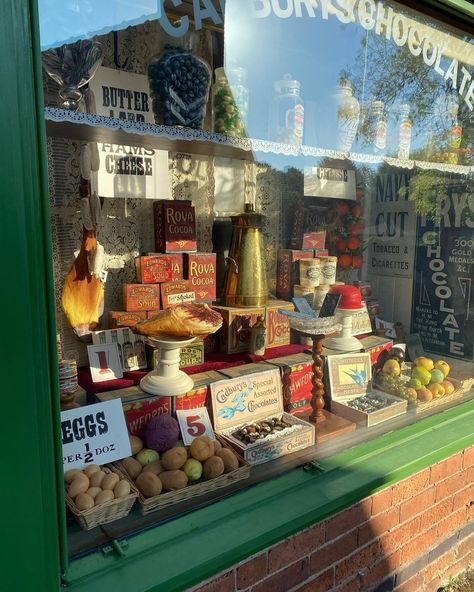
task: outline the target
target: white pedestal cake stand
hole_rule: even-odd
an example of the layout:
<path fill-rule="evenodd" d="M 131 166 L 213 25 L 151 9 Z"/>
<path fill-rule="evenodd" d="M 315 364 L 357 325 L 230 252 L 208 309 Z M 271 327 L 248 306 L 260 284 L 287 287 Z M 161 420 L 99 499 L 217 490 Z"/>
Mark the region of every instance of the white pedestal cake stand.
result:
<path fill-rule="evenodd" d="M 179 369 L 180 355 L 181 348 L 190 345 L 196 338 L 181 339 L 153 338 L 148 337 L 147 340 L 152 346 L 159 347 L 160 354 L 160 358 L 158 367 L 143 377 L 140 382 L 140 386 L 145 392 L 156 395 L 174 397 L 184 394 L 193 388 L 194 383 L 191 377 Z"/>

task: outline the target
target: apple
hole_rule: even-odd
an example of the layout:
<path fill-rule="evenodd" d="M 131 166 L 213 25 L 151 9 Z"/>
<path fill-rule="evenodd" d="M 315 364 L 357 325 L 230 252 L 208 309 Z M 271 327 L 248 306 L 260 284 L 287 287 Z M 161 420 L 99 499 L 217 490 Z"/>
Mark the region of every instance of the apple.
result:
<path fill-rule="evenodd" d="M 425 357 L 417 357 L 414 361 L 414 365 L 416 366 L 420 366 L 430 371 L 434 368 L 434 363 L 432 359 Z"/>
<path fill-rule="evenodd" d="M 423 402 L 428 402 L 432 400 L 433 398 L 433 394 L 428 388 L 424 387 L 420 389 L 417 389 L 417 397 L 418 401 Z"/>
<path fill-rule="evenodd" d="M 437 369 L 434 369 L 430 371 L 431 377 L 431 381 L 429 381 L 433 384 L 437 383 L 441 383 L 444 379 L 445 377 L 442 371 Z"/>
<path fill-rule="evenodd" d="M 427 369 L 422 366 L 415 366 L 412 370 L 411 374 L 411 378 L 416 379 L 420 381 L 422 385 L 428 385 L 431 379 L 431 373 Z"/>
<path fill-rule="evenodd" d="M 406 389 L 407 399 L 410 401 L 416 401 L 418 397 L 417 390 L 414 388 L 410 387 Z"/>
<path fill-rule="evenodd" d="M 450 381 L 446 380 L 444 380 L 441 384 L 441 386 L 443 386 L 445 390 L 445 395 L 448 395 L 453 393 L 455 389 L 455 386 Z"/>
<path fill-rule="evenodd" d="M 445 394 L 445 390 L 440 383 L 434 383 L 427 386 L 428 390 L 432 392 L 434 398 L 438 398 L 444 395 Z"/>
<path fill-rule="evenodd" d="M 187 476 L 189 481 L 195 481 L 200 479 L 203 470 L 203 466 L 200 461 L 193 458 L 189 458 L 185 463 L 182 469 Z"/>
<path fill-rule="evenodd" d="M 408 387 L 411 387 L 415 389 L 419 389 L 423 387 L 423 385 L 419 379 L 415 378 L 412 377 L 408 383 Z"/>
<path fill-rule="evenodd" d="M 444 377 L 447 377 L 450 371 L 450 367 L 446 361 L 442 360 L 435 361 L 434 368 L 439 370 L 444 373 Z"/>
<path fill-rule="evenodd" d="M 160 456 L 158 452 L 149 448 L 144 448 L 139 451 L 135 458 L 143 467 L 149 464 L 154 461 L 159 460 Z"/>

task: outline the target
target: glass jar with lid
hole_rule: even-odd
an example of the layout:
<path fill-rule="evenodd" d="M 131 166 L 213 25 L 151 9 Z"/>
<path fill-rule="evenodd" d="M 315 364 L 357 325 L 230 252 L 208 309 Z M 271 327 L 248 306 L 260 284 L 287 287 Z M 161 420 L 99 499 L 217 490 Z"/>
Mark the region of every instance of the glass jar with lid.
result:
<path fill-rule="evenodd" d="M 275 82 L 274 87 L 276 94 L 271 102 L 269 111 L 268 136 L 271 141 L 300 146 L 303 140 L 304 120 L 304 103 L 300 95 L 300 89 L 301 85 L 299 81 L 294 79 L 291 74 L 285 74 L 282 79 Z"/>
<path fill-rule="evenodd" d="M 361 110 L 359 101 L 353 96 L 351 83 L 348 79 L 342 78 L 339 82 L 339 87 L 334 97 L 336 103 L 337 117 L 337 127 L 338 131 L 337 140 L 337 150 L 346 151 L 350 151 L 358 130 Z"/>
<path fill-rule="evenodd" d="M 213 87 L 214 107 L 214 131 L 218 133 L 223 133 L 229 136 L 238 137 L 244 137 L 247 135 L 245 129 L 248 112 L 249 92 L 246 83 L 246 71 L 240 67 L 236 67 L 227 69 L 220 67 L 215 70 L 215 82 Z"/>

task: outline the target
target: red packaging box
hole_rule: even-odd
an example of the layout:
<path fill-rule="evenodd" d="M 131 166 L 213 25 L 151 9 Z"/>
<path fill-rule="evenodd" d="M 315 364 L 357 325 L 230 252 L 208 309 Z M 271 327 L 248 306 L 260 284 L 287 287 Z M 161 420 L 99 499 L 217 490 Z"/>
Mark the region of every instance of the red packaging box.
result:
<path fill-rule="evenodd" d="M 175 398 L 176 406 L 176 410 L 193 409 L 205 407 L 209 390 L 209 385 L 212 383 L 223 379 L 222 375 L 215 371 L 208 371 L 195 374 L 191 376 L 194 382 L 194 386 L 190 391 L 185 394 Z"/>
<path fill-rule="evenodd" d="M 303 235 L 302 248 L 304 249 L 308 248 L 315 249 L 325 249 L 326 232 L 324 229 L 323 231 L 305 232 Z"/>
<path fill-rule="evenodd" d="M 153 203 L 155 238 L 155 249 L 159 252 L 165 253 L 172 252 L 195 252 L 197 248 L 195 214 L 195 209 L 190 200 L 158 200 Z"/>
<path fill-rule="evenodd" d="M 123 284 L 123 303 L 124 307 L 127 312 L 134 311 L 155 311 L 160 309 L 160 286 L 157 284 Z"/>
<path fill-rule="evenodd" d="M 147 316 L 147 312 L 143 311 L 137 311 L 133 312 L 127 311 L 109 311 L 108 322 L 108 329 L 114 329 L 120 327 L 132 326 L 144 320 L 146 320 Z"/>
<path fill-rule="evenodd" d="M 369 353 L 371 358 L 371 363 L 374 364 L 377 362 L 378 357 L 383 350 L 388 350 L 392 348 L 394 344 L 392 340 L 386 338 L 373 335 L 371 335 L 364 337 L 360 338 L 364 352 Z"/>
<path fill-rule="evenodd" d="M 160 254 L 158 255 L 135 257 L 135 266 L 137 282 L 142 283 L 158 283 L 171 281 L 172 277 L 172 270 L 171 261 L 168 256 Z"/>
<path fill-rule="evenodd" d="M 196 301 L 211 301 L 216 299 L 216 253 L 185 253 L 183 257 L 184 278 L 190 281 L 192 291 L 196 293 Z"/>
<path fill-rule="evenodd" d="M 118 398 L 122 399 L 122 405 L 126 423 L 130 435 L 135 435 L 144 438 L 146 426 L 152 417 L 163 414 L 169 414 L 171 410 L 171 397 L 150 395 L 146 393 L 137 385 L 132 387 L 99 393 L 95 395 L 98 402 L 102 402 Z"/>
<path fill-rule="evenodd" d="M 165 309 L 174 304 L 179 304 L 187 302 L 195 301 L 196 297 L 195 292 L 193 291 L 189 280 L 177 280 L 177 281 L 161 284 L 161 296 L 162 308 Z"/>
<path fill-rule="evenodd" d="M 293 285 L 299 283 L 299 260 L 303 258 L 313 258 L 313 250 L 311 249 L 302 250 L 286 249 L 278 249 L 277 270 L 277 278 L 276 293 L 277 297 L 288 300 L 292 298 L 293 294 Z"/>
<path fill-rule="evenodd" d="M 288 316 L 278 312 L 279 308 L 294 311 L 294 305 L 285 301 L 269 301 L 266 307 L 266 318 L 267 338 L 266 347 L 267 349 L 289 344 L 290 342 L 290 326 Z"/>
<path fill-rule="evenodd" d="M 320 256 L 329 256 L 329 253 L 328 249 L 319 248 L 314 250 L 314 257 L 317 258 Z"/>
<path fill-rule="evenodd" d="M 171 263 L 171 271 L 172 269 L 171 277 L 168 281 L 173 281 L 183 279 L 183 255 L 180 253 L 169 253 L 165 254 L 155 253 L 147 253 L 148 256 L 159 257 L 169 259 Z"/>
<path fill-rule="evenodd" d="M 313 374 L 312 367 L 312 358 L 310 354 L 300 353 L 268 360 L 267 363 L 280 367 L 284 404 L 284 410 L 289 413 L 295 415 L 309 415 L 312 411 L 311 403 L 312 397 L 312 378 Z"/>

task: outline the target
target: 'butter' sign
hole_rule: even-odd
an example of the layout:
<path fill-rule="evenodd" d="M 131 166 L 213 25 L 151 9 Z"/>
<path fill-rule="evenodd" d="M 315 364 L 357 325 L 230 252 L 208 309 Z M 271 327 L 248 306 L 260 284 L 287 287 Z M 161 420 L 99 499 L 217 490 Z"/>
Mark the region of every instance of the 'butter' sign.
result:
<path fill-rule="evenodd" d="M 131 455 L 130 443 L 120 398 L 115 400 L 61 412 L 61 425 L 63 460 L 64 471 L 71 469 L 82 469 L 91 464 L 97 464 L 101 465 L 121 459 Z"/>

